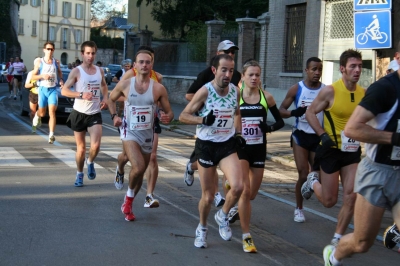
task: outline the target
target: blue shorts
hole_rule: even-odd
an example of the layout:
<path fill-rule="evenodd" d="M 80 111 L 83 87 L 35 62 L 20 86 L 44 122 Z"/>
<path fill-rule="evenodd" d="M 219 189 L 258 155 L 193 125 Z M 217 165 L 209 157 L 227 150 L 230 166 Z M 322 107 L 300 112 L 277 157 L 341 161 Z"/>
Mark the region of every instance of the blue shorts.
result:
<path fill-rule="evenodd" d="M 47 107 L 49 105 L 53 105 L 57 106 L 58 104 L 58 94 L 57 89 L 58 88 L 54 87 L 49 88 L 40 86 L 38 89 L 38 102 L 39 108 Z"/>

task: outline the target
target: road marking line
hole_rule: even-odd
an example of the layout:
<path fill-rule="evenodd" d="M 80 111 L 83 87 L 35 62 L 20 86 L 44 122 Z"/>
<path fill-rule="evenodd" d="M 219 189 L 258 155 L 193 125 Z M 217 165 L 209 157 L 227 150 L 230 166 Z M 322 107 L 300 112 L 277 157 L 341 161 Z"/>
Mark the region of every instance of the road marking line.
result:
<path fill-rule="evenodd" d="M 118 155 L 122 152 L 120 151 L 101 151 L 101 153 L 103 153 L 107 155 L 116 159 L 118 158 Z M 169 170 L 163 167 L 159 166 L 158 165 L 159 172 L 170 172 Z M 131 166 L 130 162 L 128 162 L 127 165 Z"/>
<path fill-rule="evenodd" d="M 58 149 L 44 148 L 44 149 L 55 157 L 63 162 L 71 168 L 76 168 L 76 163 L 75 156 L 76 152 L 74 150 L 68 149 Z M 102 166 L 96 163 L 95 164 L 95 168 L 105 169 Z M 84 165 L 85 169 L 87 167 L 85 163 Z"/>
<path fill-rule="evenodd" d="M 17 151 L 14 148 L 10 147 L 0 147 L 0 167 L 8 167 L 10 166 L 18 168 L 19 167 L 33 167 L 33 165 L 27 160 Z"/>

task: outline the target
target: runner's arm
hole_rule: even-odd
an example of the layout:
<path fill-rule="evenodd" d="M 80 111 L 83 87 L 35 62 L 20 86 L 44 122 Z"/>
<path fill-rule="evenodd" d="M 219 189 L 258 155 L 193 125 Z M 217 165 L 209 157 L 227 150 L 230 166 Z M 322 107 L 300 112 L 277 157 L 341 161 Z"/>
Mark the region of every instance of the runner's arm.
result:
<path fill-rule="evenodd" d="M 158 103 L 160 103 L 163 111 L 162 113 L 161 111 L 160 122 L 164 124 L 168 124 L 173 120 L 174 116 L 173 112 L 170 105 L 168 98 L 168 94 L 167 91 L 164 86 L 158 83 L 157 86 L 158 89 L 159 87 L 160 95 L 160 96 L 157 102 Z"/>
<path fill-rule="evenodd" d="M 237 107 L 235 111 L 234 118 L 235 133 L 241 134 L 242 132 L 242 124 L 240 108 L 240 91 L 236 86 L 237 96 Z"/>
<path fill-rule="evenodd" d="M 285 98 L 282 102 L 279 108 L 279 111 L 282 118 L 287 118 L 291 117 L 291 111 L 288 110 L 288 109 L 292 104 L 295 99 L 298 89 L 298 83 L 294 85 L 288 90 L 288 91 Z"/>
<path fill-rule="evenodd" d="M 63 79 L 62 72 L 60 66 L 60 61 L 58 60 L 56 60 L 57 68 L 57 74 L 59 78 L 58 78 L 60 86 L 63 86 L 65 82 Z"/>
<path fill-rule="evenodd" d="M 202 124 L 203 120 L 203 117 L 196 116 L 192 115 L 199 110 L 204 104 L 206 100 L 208 95 L 208 91 L 206 87 L 203 87 L 195 93 L 193 98 L 187 105 L 180 115 L 179 117 L 179 121 L 180 121 L 187 124 Z"/>
<path fill-rule="evenodd" d="M 105 82 L 104 72 L 103 68 L 99 67 L 101 74 L 102 77 L 100 87 L 101 87 L 101 91 L 103 98 L 101 103 L 100 104 L 102 110 L 106 108 L 107 108 L 108 96 L 108 87 L 106 81 Z"/>

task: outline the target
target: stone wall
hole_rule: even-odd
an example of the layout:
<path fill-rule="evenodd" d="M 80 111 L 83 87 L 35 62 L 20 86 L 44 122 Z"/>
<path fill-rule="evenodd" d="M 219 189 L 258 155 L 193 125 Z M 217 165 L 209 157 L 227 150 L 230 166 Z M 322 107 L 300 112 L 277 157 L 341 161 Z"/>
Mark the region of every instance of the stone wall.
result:
<path fill-rule="evenodd" d="M 168 94 L 170 103 L 183 104 L 185 105 L 189 102 L 185 99 L 185 95 L 188 89 L 193 82 L 196 78 L 197 77 L 183 76 L 175 76 L 163 75 L 163 79 L 162 84 L 166 87 Z"/>
<path fill-rule="evenodd" d="M 96 62 L 99 61 L 103 62 L 102 63 L 102 66 L 105 66 L 109 64 L 114 64 L 114 59 L 113 61 L 114 55 L 114 51 L 117 51 L 118 55 L 117 64 L 119 64 L 122 62 L 123 58 L 123 52 L 118 50 L 110 49 L 106 49 L 98 48 L 98 50 L 96 56 Z"/>

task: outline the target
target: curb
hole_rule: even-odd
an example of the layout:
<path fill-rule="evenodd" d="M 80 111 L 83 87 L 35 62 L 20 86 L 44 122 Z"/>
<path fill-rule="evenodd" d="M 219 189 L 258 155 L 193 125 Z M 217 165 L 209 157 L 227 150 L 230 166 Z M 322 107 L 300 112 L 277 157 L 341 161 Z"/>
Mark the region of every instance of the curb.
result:
<path fill-rule="evenodd" d="M 291 167 L 296 168 L 296 165 L 294 161 L 290 160 L 277 156 L 275 156 L 272 154 L 267 153 L 266 158 L 267 160 L 282 164 L 283 165 Z M 194 138 L 197 136 L 191 132 L 179 129 L 171 128 L 171 126 L 160 124 L 161 128 L 165 130 L 173 132 L 187 136 Z"/>

